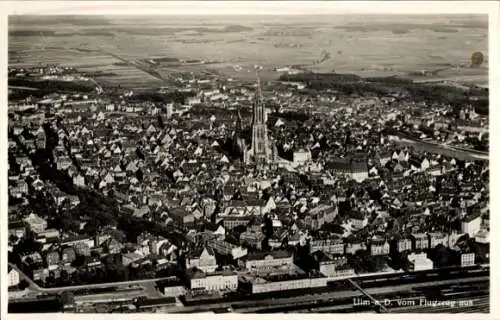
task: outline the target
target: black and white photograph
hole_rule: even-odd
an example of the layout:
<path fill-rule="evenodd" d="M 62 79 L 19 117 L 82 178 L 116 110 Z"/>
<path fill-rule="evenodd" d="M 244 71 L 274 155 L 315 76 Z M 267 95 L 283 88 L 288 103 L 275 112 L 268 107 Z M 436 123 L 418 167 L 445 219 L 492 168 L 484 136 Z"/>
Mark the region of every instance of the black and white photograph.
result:
<path fill-rule="evenodd" d="M 8 15 L 8 177 L 8 229 L 5 268 L 9 313 L 234 313 L 239 314 L 328 313 L 396 314 L 401 313 L 490 313 L 490 91 L 489 14 L 325 14 L 197 14 L 101 14 L 95 9 L 95 14 L 12 14 Z"/>

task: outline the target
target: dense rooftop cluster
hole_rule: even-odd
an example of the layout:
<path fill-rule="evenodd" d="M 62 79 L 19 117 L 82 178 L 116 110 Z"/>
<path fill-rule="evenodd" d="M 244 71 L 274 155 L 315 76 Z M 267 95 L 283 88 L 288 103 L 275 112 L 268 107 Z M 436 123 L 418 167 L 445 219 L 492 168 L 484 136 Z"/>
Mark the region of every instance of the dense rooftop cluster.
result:
<path fill-rule="evenodd" d="M 321 285 L 318 279 L 389 270 L 429 268 L 438 267 L 471 263 L 462 256 L 473 253 L 472 263 L 489 262 L 489 164 L 484 152 L 488 146 L 487 118 L 476 113 L 471 106 L 458 112 L 451 106 L 397 100 L 397 95 L 368 96 L 345 95 L 329 90 L 319 90 L 313 97 L 305 83 L 271 83 L 264 86 L 265 104 L 269 106 L 268 132 L 280 155 L 271 169 L 262 174 L 245 165 L 232 148 L 239 109 L 243 117 L 244 139 L 250 139 L 250 108 L 254 95 L 254 85 L 227 80 L 209 81 L 186 79 L 176 91 L 186 93 L 181 102 L 137 100 L 131 90 L 108 96 L 105 92 L 55 92 L 39 98 L 31 97 L 9 101 L 9 259 L 44 287 L 173 276 L 178 277 L 188 289 L 232 291 L 238 288 L 260 292 L 300 287 Z"/>

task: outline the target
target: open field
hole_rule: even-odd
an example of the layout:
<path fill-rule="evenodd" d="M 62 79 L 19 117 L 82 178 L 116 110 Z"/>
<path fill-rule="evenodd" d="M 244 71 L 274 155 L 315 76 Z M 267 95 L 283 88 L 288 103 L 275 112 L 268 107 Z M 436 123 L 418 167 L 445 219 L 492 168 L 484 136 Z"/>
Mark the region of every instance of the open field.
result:
<path fill-rule="evenodd" d="M 163 63 L 158 67 L 163 73 L 201 69 L 221 72 L 235 78 L 246 78 L 254 76 L 250 71 L 255 63 L 267 69 L 288 65 L 303 65 L 308 69 L 319 72 L 355 73 L 364 76 L 400 75 L 424 80 L 445 79 L 483 84 L 487 83 L 487 63 L 479 68 L 467 68 L 472 52 L 481 51 L 487 56 L 488 43 L 487 30 L 487 18 L 479 16 L 448 17 L 444 16 L 430 22 L 423 17 L 394 16 L 387 24 L 381 17 L 367 16 L 361 22 L 359 17 L 340 16 L 322 17 L 254 17 L 240 16 L 236 17 L 160 17 L 144 21 L 137 17 L 117 17 L 112 20 L 94 17 L 72 21 L 52 22 L 50 18 L 16 17 L 9 20 L 9 66 L 33 65 L 38 63 L 71 65 L 87 71 L 113 72 L 117 75 L 101 77 L 102 79 L 124 85 L 159 85 L 160 81 L 141 71 L 130 66 L 117 66 L 118 59 L 106 53 L 116 54 L 130 60 L 160 58 L 203 59 L 222 63 L 179 67 L 174 67 L 168 63 Z M 432 71 L 444 69 L 433 76 L 417 77 L 412 74 L 425 70 Z M 313 61 L 318 59 L 322 52 L 329 52 L 330 58 L 320 64 L 313 66 Z M 280 74 L 268 71 L 263 77 L 277 78 Z M 234 69 L 236 65 L 242 68 L 239 72 Z"/>

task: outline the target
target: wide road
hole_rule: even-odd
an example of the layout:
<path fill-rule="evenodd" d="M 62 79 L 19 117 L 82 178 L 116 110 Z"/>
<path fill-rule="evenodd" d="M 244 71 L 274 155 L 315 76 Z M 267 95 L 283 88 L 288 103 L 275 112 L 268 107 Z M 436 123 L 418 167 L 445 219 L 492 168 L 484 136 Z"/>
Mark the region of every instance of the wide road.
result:
<path fill-rule="evenodd" d="M 138 280 L 119 282 L 115 282 L 99 284 L 78 285 L 72 286 L 61 287 L 49 288 L 43 288 L 36 284 L 32 279 L 19 269 L 15 264 L 9 263 L 9 266 L 18 271 L 21 277 L 23 278 L 29 283 L 30 287 L 33 291 L 37 291 L 41 293 L 54 293 L 52 294 L 60 293 L 66 291 L 73 291 L 85 289 L 108 288 L 114 287 L 131 285 L 136 284 L 145 284 L 154 282 L 164 280 L 172 279 L 172 277 L 165 277 L 149 279 Z"/>

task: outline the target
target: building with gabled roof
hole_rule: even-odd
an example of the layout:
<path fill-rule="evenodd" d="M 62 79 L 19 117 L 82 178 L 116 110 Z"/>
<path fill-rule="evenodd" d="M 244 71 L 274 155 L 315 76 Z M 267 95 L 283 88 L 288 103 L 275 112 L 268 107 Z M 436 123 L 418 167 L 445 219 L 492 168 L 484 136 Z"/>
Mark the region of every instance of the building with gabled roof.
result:
<path fill-rule="evenodd" d="M 263 269 L 268 269 L 277 268 L 281 266 L 292 266 L 295 264 L 293 262 L 294 256 L 292 252 L 285 250 L 274 250 L 276 251 L 262 252 L 255 252 L 249 253 L 244 257 L 240 261 L 240 266 L 250 271 L 255 271 Z"/>
<path fill-rule="evenodd" d="M 186 253 L 186 269 L 190 269 L 195 267 L 204 272 L 209 272 L 207 273 L 213 272 L 217 269 L 218 265 L 215 257 L 215 253 L 210 246 L 202 246 L 204 247 L 199 247 L 190 252 Z"/>

